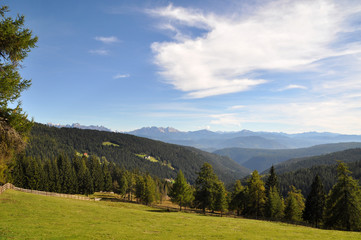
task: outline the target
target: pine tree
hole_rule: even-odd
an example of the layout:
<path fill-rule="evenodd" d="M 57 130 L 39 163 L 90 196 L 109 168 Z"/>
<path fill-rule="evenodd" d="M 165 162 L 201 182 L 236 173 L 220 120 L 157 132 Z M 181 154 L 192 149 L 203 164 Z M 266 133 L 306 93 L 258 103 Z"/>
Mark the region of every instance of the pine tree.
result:
<path fill-rule="evenodd" d="M 144 177 L 144 191 L 142 195 L 142 202 L 147 205 L 149 205 L 155 201 L 155 197 L 156 189 L 155 183 L 152 177 L 148 174 Z"/>
<path fill-rule="evenodd" d="M 285 207 L 283 198 L 281 197 L 277 188 L 275 187 L 271 187 L 268 193 L 268 197 L 266 203 L 266 216 L 272 219 L 280 220 L 281 219 L 284 217 L 284 211 Z"/>
<path fill-rule="evenodd" d="M 92 177 L 94 189 L 95 192 L 103 191 L 104 189 L 104 175 L 102 170 L 101 163 L 99 158 L 93 155 L 94 156 L 91 156 L 89 161 L 88 162 L 89 166 L 88 167 L 90 171 Z"/>
<path fill-rule="evenodd" d="M 28 159 L 27 157 L 28 163 L 28 165 L 26 169 L 26 176 L 29 188 L 34 190 L 38 190 L 40 189 L 41 177 L 41 170 L 39 165 L 37 161 L 31 157 L 29 157 Z"/>
<path fill-rule="evenodd" d="M 237 180 L 234 185 L 233 190 L 231 195 L 231 199 L 229 207 L 232 210 L 236 210 L 237 214 L 238 217 L 243 209 L 244 210 L 245 201 L 244 188 L 242 185 L 240 180 Z"/>
<path fill-rule="evenodd" d="M 221 218 L 223 213 L 228 207 L 227 196 L 227 193 L 224 186 L 224 183 L 220 181 L 217 182 L 215 191 L 214 210 L 216 211 L 220 211 L 221 215 L 220 214 Z"/>
<path fill-rule="evenodd" d="M 145 191 L 145 181 L 143 176 L 139 175 L 136 177 L 135 192 L 135 196 L 137 200 L 137 202 L 142 202 L 142 201 L 144 198 L 143 199 L 143 195 Z"/>
<path fill-rule="evenodd" d="M 279 189 L 279 183 L 278 178 L 275 172 L 274 167 L 273 165 L 270 170 L 270 175 L 269 175 L 265 184 L 266 197 L 267 195 L 267 198 L 271 188 L 275 188 Z"/>
<path fill-rule="evenodd" d="M 270 170 L 270 174 L 268 178 L 267 179 L 265 186 L 266 199 L 265 208 L 265 216 L 272 219 L 279 219 L 283 218 L 284 212 L 284 203 L 279 191 L 279 183 L 277 175 L 276 176 L 275 172 L 273 165 Z"/>
<path fill-rule="evenodd" d="M 174 183 L 171 188 L 169 193 L 169 197 L 170 197 L 172 202 L 178 204 L 180 208 L 180 210 L 182 210 L 182 206 L 186 206 L 191 200 L 193 197 L 193 193 L 183 174 L 181 170 L 178 173 Z"/>
<path fill-rule="evenodd" d="M 104 191 L 108 192 L 112 191 L 112 178 L 110 172 L 108 168 L 108 164 L 104 163 L 103 166 L 104 183 Z"/>
<path fill-rule="evenodd" d="M 311 186 L 311 190 L 308 196 L 307 197 L 305 205 L 305 209 L 302 216 L 304 220 L 318 227 L 320 222 L 322 222 L 323 218 L 323 212 L 325 205 L 325 194 L 323 185 L 319 175 L 316 175 Z"/>
<path fill-rule="evenodd" d="M 285 201 L 285 219 L 289 221 L 296 222 L 300 222 L 302 219 L 302 212 L 304 208 L 304 198 L 301 192 L 301 190 L 297 189 L 293 186 L 289 187 L 291 188 Z"/>
<path fill-rule="evenodd" d="M 248 180 L 246 191 L 246 197 L 247 201 L 246 212 L 249 215 L 254 216 L 257 218 L 261 216 L 263 216 L 264 210 L 265 200 L 266 200 L 264 183 L 261 179 L 259 174 L 257 170 L 255 170 L 252 174 L 251 178 L 249 179 Z"/>
<path fill-rule="evenodd" d="M 10 16 L 5 16 L 9 10 L 7 6 L 1 6 L 0 9 L 0 94 L 0 183 L 6 181 L 5 174 L 8 164 L 12 161 L 14 154 L 21 152 L 25 147 L 26 139 L 30 131 L 32 124 L 27 118 L 27 115 L 21 110 L 21 103 L 18 99 L 23 91 L 30 87 L 31 80 L 22 79 L 19 72 L 20 64 L 27 56 L 31 49 L 36 47 L 37 37 L 33 37 L 32 31 L 24 26 L 25 21 L 24 16 L 19 15 L 14 19 Z"/>
<path fill-rule="evenodd" d="M 212 166 L 208 163 L 204 163 L 201 169 L 195 182 L 195 202 L 198 208 L 202 209 L 204 214 L 206 209 L 207 208 L 211 209 L 213 204 L 214 204 L 214 195 L 216 191 L 216 183 L 218 182 L 218 178 L 213 171 L 213 170 Z"/>
<path fill-rule="evenodd" d="M 357 181 L 350 176 L 350 172 L 347 167 L 344 163 L 340 162 L 337 167 L 337 172 L 338 176 L 337 183 L 333 187 L 328 195 L 326 202 L 325 225 L 326 227 L 339 229 L 351 231 L 356 230 L 361 230 L 361 191 Z"/>

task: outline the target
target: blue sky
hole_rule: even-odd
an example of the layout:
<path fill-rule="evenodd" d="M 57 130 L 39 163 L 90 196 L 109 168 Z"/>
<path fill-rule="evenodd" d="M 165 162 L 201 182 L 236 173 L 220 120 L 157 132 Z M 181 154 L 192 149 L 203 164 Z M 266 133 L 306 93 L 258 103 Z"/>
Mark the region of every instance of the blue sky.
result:
<path fill-rule="evenodd" d="M 10 6 L 11 14 L 25 14 L 27 26 L 39 37 L 38 47 L 32 51 L 24 62 L 21 71 L 23 77 L 32 79 L 33 86 L 22 95 L 23 108 L 36 122 L 65 124 L 78 122 L 84 125 L 103 125 L 117 131 L 127 131 L 147 126 L 169 126 L 182 130 L 209 129 L 215 131 L 237 131 L 243 129 L 292 133 L 310 131 L 326 131 L 361 135 L 361 1 L 332 1 L 326 0 L 302 1 L 160 1 L 91 1 L 8 0 L 3 2 Z"/>

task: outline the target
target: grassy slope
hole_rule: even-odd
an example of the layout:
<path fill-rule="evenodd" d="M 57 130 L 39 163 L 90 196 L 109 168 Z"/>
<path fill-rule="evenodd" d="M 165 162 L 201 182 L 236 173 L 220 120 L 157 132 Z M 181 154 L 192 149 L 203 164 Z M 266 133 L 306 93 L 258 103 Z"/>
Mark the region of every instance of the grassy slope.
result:
<path fill-rule="evenodd" d="M 361 233 L 333 231 L 322 230 L 280 223 L 242 219 L 213 217 L 187 213 L 165 212 L 137 204 L 102 202 L 92 202 L 35 195 L 8 190 L 0 196 L 0 239 L 338 239 L 361 239 Z"/>

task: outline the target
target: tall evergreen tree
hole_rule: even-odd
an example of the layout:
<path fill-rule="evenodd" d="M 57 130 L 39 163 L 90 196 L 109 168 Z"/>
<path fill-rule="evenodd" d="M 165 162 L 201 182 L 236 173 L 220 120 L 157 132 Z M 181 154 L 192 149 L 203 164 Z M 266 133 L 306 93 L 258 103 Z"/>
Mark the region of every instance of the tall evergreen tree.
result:
<path fill-rule="evenodd" d="M 275 188 L 279 189 L 279 183 L 278 178 L 275 172 L 274 166 L 272 166 L 270 170 L 270 172 L 265 184 L 266 197 L 267 195 L 267 198 L 271 188 Z"/>
<path fill-rule="evenodd" d="M 318 174 L 315 177 L 311 186 L 311 190 L 308 196 L 307 197 L 305 204 L 305 209 L 302 216 L 304 220 L 318 227 L 320 222 L 322 222 L 323 218 L 323 212 L 325 205 L 325 194 L 323 184 Z"/>
<path fill-rule="evenodd" d="M 104 183 L 104 191 L 108 192 L 112 191 L 112 178 L 109 170 L 108 167 L 109 164 L 104 163 L 103 166 Z"/>
<path fill-rule="evenodd" d="M 246 197 L 247 201 L 246 212 L 249 215 L 254 216 L 257 218 L 261 216 L 263 216 L 264 210 L 265 200 L 266 200 L 264 183 L 261 179 L 260 175 L 259 175 L 257 170 L 256 170 L 252 172 L 252 175 L 250 179 L 248 179 L 246 191 Z"/>
<path fill-rule="evenodd" d="M 5 173 L 7 166 L 12 160 L 14 155 L 24 149 L 27 136 L 33 123 L 27 119 L 27 115 L 21 110 L 21 103 L 18 99 L 23 91 L 30 87 L 32 80 L 26 80 L 22 78 L 19 72 L 20 64 L 27 56 L 31 49 L 35 47 L 38 39 L 34 37 L 31 30 L 25 27 L 25 16 L 19 15 L 14 19 L 10 16 L 5 16 L 9 10 L 7 6 L 0 6 L 0 183 L 5 183 Z"/>
<path fill-rule="evenodd" d="M 216 182 L 215 196 L 214 205 L 214 210 L 216 211 L 220 211 L 221 215 L 220 216 L 222 217 L 223 212 L 228 208 L 227 193 L 226 189 L 225 191 L 224 183 L 220 181 L 219 180 L 217 184 Z"/>
<path fill-rule="evenodd" d="M 233 190 L 231 194 L 231 202 L 230 200 L 229 208 L 232 210 L 236 210 L 238 216 L 240 215 L 241 211 L 243 211 L 245 207 L 245 190 L 243 186 L 242 185 L 240 180 L 237 180 L 234 185 Z"/>
<path fill-rule="evenodd" d="M 298 222 L 302 220 L 302 212 L 304 208 L 304 198 L 301 192 L 301 190 L 297 189 L 293 186 L 289 187 L 291 188 L 285 201 L 285 219 L 289 221 L 296 222 Z"/>
<path fill-rule="evenodd" d="M 208 163 L 204 163 L 201 169 L 195 182 L 195 202 L 197 207 L 203 210 L 203 213 L 205 213 L 206 208 L 211 208 L 214 203 L 214 195 L 216 191 L 216 185 L 218 181 L 218 178 L 214 172 L 212 166 Z"/>
<path fill-rule="evenodd" d="M 155 201 L 155 197 L 156 189 L 155 183 L 152 177 L 148 174 L 144 177 L 144 191 L 142 194 L 142 202 L 147 205 L 148 205 L 154 202 Z"/>
<path fill-rule="evenodd" d="M 169 193 L 169 197 L 170 197 L 172 202 L 178 204 L 180 208 L 180 210 L 182 210 L 182 206 L 186 206 L 191 200 L 193 197 L 193 193 L 188 183 L 187 183 L 182 171 L 180 170 L 178 173 L 174 183 L 171 188 Z"/>
<path fill-rule="evenodd" d="M 347 167 L 344 163 L 340 162 L 337 167 L 338 180 L 331 190 L 327 198 L 326 204 L 325 223 L 326 227 L 339 229 L 346 230 L 361 230 L 361 192 L 360 187 L 357 181 L 350 176 L 350 172 Z"/>
<path fill-rule="evenodd" d="M 104 176 L 101 165 L 100 159 L 96 156 L 92 155 L 89 160 L 88 162 L 89 166 L 88 167 L 90 171 L 93 181 L 94 191 L 96 192 L 103 191 L 104 189 Z"/>
<path fill-rule="evenodd" d="M 282 219 L 284 216 L 284 209 L 285 207 L 283 198 L 280 195 L 277 187 L 271 187 L 268 193 L 268 197 L 267 197 L 265 210 L 267 218 L 278 220 Z"/>
<path fill-rule="evenodd" d="M 273 166 L 272 166 L 270 170 L 270 173 L 266 181 L 265 188 L 266 197 L 265 210 L 265 216 L 272 219 L 280 219 L 283 217 L 284 205 L 283 199 L 280 194 L 279 189 L 279 182 Z"/>

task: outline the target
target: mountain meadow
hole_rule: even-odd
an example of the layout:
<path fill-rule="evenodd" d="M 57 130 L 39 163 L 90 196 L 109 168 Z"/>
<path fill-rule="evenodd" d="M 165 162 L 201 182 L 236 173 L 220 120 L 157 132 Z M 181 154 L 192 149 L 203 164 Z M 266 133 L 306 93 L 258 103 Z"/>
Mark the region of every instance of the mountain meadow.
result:
<path fill-rule="evenodd" d="M 86 201 L 41 196 L 9 190 L 0 195 L 0 239 L 7 239 L 250 239 L 311 239 L 326 239 L 343 240 L 361 239 L 360 233 L 328 230 L 329 231 L 279 222 L 273 222 L 239 218 L 207 216 L 181 212 L 169 212 L 160 209 L 132 203 L 98 201 L 100 202 Z"/>

